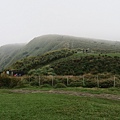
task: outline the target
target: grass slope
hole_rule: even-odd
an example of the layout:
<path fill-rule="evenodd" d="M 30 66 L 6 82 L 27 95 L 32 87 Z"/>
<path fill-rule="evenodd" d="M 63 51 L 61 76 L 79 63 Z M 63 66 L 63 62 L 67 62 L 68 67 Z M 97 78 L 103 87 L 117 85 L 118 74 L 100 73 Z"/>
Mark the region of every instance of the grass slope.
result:
<path fill-rule="evenodd" d="M 83 49 L 89 48 L 93 50 L 107 50 L 105 51 L 109 50 L 116 51 L 116 50 L 120 51 L 120 42 L 107 41 L 105 40 L 93 39 L 78 37 L 69 36 L 63 35 L 42 35 L 44 36 L 37 37 L 30 41 L 24 48 L 24 49 L 21 50 L 20 55 L 20 56 L 25 55 L 32 55 L 32 56 L 36 55 L 40 55 L 44 53 L 49 51 L 54 50 L 65 48 L 82 48 L 80 49 L 85 48 Z"/>
<path fill-rule="evenodd" d="M 0 47 L 0 71 L 6 67 L 9 66 L 14 57 L 25 44 L 13 44 L 9 45 L 5 45 Z"/>

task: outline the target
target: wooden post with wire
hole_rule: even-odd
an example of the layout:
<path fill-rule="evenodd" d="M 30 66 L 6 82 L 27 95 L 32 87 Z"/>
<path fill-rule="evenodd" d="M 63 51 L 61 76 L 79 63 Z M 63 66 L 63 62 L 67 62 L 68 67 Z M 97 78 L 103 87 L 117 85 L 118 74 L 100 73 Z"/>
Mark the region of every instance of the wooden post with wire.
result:
<path fill-rule="evenodd" d="M 54 77 L 52 75 L 52 87 L 53 85 Z"/>
<path fill-rule="evenodd" d="M 69 83 L 68 75 L 67 78 L 67 87 Z"/>
<path fill-rule="evenodd" d="M 114 74 L 114 83 L 113 87 L 117 86 L 116 85 L 116 81 L 115 83 L 116 78 Z"/>
<path fill-rule="evenodd" d="M 97 87 L 99 88 L 100 87 L 100 83 L 98 75 L 97 76 Z"/>
<path fill-rule="evenodd" d="M 39 87 L 41 83 L 40 79 L 40 75 L 39 77 Z"/>
<path fill-rule="evenodd" d="M 85 86 L 85 78 L 83 74 L 83 86 Z"/>
<path fill-rule="evenodd" d="M 100 87 L 99 84 L 99 79 L 97 74 L 97 87 L 99 88 Z"/>

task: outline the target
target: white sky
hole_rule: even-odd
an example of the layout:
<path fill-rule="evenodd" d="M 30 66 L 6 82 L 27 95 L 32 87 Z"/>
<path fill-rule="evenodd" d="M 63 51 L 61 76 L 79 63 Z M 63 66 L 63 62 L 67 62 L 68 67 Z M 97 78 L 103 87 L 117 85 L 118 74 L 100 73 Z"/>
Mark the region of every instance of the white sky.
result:
<path fill-rule="evenodd" d="M 22 43 L 27 42 L 34 38 L 35 37 L 46 34 L 60 34 L 76 36 L 83 37 L 97 38 L 101 39 L 116 40 L 120 40 L 120 0 L 0 0 L 0 46 L 5 44 L 16 43 Z"/>

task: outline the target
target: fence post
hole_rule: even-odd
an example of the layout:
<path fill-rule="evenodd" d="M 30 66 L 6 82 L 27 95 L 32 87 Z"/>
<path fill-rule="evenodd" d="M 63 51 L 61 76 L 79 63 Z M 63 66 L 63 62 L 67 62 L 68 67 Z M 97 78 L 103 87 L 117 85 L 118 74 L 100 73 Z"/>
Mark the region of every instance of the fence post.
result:
<path fill-rule="evenodd" d="M 69 83 L 68 82 L 68 75 L 67 78 L 67 87 Z"/>
<path fill-rule="evenodd" d="M 52 77 L 52 87 L 53 85 L 53 81 L 54 79 L 52 75 Z"/>
<path fill-rule="evenodd" d="M 83 86 L 85 86 L 85 79 L 83 74 Z"/>
<path fill-rule="evenodd" d="M 40 75 L 39 77 L 39 87 L 40 85 Z"/>
<path fill-rule="evenodd" d="M 115 79 L 116 79 L 114 75 L 114 83 L 113 87 L 117 86 L 115 84 Z"/>
<path fill-rule="evenodd" d="M 97 77 L 97 86 L 99 89 L 99 83 L 98 74 Z"/>
<path fill-rule="evenodd" d="M 30 75 L 29 77 L 29 84 L 30 82 Z"/>

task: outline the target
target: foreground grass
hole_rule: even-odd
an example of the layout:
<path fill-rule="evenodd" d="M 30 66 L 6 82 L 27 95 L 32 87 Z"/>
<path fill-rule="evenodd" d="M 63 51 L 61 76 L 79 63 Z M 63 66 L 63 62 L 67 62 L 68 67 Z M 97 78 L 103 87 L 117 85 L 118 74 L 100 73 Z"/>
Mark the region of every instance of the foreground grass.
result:
<path fill-rule="evenodd" d="M 38 86 L 39 87 L 30 87 L 30 86 L 26 88 L 23 88 L 24 91 L 24 89 L 27 90 L 41 90 L 45 91 L 52 90 L 59 90 L 70 91 L 81 92 L 85 92 L 93 94 L 109 94 L 120 95 L 120 88 L 114 88 L 116 87 L 108 88 L 88 88 L 78 87 L 74 87 L 60 88 L 54 89 L 54 87 L 47 88 L 46 86 L 46 88 L 44 87 L 42 88 Z"/>
<path fill-rule="evenodd" d="M 61 88 L 57 90 L 61 90 L 70 91 L 80 92 L 84 92 L 94 94 L 109 94 L 120 95 L 120 88 L 113 88 L 115 87 L 111 88 L 90 88 L 76 87 L 70 87 L 66 88 Z"/>
<path fill-rule="evenodd" d="M 111 100 L 94 98 L 82 97 L 66 95 L 58 94 L 38 93 L 29 93 L 25 94 L 15 93 L 8 92 L 8 90 L 0 90 L 0 120 L 88 120 L 86 119 L 93 120 L 120 120 L 120 101 L 115 101 Z"/>

